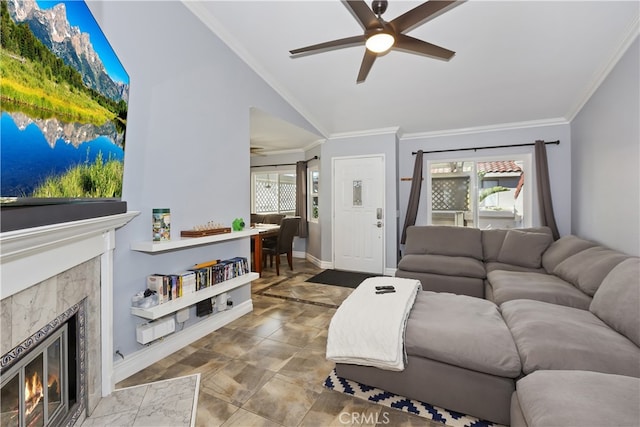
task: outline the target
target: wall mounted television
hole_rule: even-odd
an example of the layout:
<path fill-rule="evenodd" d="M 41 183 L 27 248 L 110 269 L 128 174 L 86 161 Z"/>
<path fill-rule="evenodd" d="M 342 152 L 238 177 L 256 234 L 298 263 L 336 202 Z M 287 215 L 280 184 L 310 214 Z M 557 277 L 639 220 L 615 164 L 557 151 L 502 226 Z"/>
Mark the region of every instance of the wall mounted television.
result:
<path fill-rule="evenodd" d="M 0 64 L 1 127 L 0 140 L 0 224 L 3 231 L 126 212 L 126 202 L 121 200 L 125 150 L 129 86 L 129 77 L 84 1 L 0 0 L 1 9 Z"/>

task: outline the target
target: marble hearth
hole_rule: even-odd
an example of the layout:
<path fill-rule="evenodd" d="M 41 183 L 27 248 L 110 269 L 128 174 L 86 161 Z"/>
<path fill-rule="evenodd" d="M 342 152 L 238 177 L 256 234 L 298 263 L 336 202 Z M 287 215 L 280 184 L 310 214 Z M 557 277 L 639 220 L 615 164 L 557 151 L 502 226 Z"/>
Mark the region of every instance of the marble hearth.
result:
<path fill-rule="evenodd" d="M 0 354 L 6 355 L 17 347 L 24 346 L 29 337 L 46 328 L 48 324 L 70 308 L 78 304 L 83 304 L 86 314 L 85 329 L 85 407 L 87 414 L 91 414 L 102 397 L 110 394 L 114 387 L 112 353 L 112 314 L 113 250 L 115 246 L 115 229 L 124 225 L 136 216 L 138 212 L 122 214 L 0 233 L 0 296 L 1 300 L 0 337 Z"/>

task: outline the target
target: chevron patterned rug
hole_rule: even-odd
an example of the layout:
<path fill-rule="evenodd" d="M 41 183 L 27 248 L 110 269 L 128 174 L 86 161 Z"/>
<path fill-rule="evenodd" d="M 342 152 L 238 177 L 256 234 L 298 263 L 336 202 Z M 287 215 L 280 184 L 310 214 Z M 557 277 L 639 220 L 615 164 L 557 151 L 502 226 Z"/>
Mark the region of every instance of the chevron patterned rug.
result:
<path fill-rule="evenodd" d="M 457 412 L 445 409 L 415 400 L 411 399 L 354 381 L 338 377 L 334 369 L 324 382 L 324 386 L 330 389 L 388 407 L 406 412 L 453 427 L 485 427 L 493 426 L 498 427 L 499 425 Z"/>

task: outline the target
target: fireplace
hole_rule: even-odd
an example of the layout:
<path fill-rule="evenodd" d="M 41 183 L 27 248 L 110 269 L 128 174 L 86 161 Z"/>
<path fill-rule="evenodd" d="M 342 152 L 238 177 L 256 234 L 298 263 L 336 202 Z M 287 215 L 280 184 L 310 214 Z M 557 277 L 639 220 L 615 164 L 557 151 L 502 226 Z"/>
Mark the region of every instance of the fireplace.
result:
<path fill-rule="evenodd" d="M 102 397 L 109 395 L 113 389 L 112 354 L 112 252 L 115 246 L 115 229 L 129 222 L 137 212 L 112 216 L 0 233 L 0 266 L 1 324 L 0 345 L 1 425 L 22 427 L 39 426 L 70 426 L 81 425 L 85 417 L 91 414 Z"/>
<path fill-rule="evenodd" d="M 85 387 L 85 308 L 86 299 L 66 311 L 2 357 L 0 365 L 1 378 L 0 417 L 0 425 L 10 427 L 23 427 L 74 425 L 84 411 Z"/>

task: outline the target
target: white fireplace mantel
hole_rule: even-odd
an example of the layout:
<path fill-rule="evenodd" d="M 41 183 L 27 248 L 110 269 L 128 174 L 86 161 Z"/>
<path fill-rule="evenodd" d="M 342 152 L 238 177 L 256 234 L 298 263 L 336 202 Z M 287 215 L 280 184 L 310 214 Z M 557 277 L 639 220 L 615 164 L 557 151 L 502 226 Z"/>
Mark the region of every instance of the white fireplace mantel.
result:
<path fill-rule="evenodd" d="M 0 298 L 4 299 L 94 258 L 99 256 L 101 268 L 100 311 L 102 358 L 101 364 L 102 378 L 102 396 L 109 395 L 113 388 L 113 362 L 112 358 L 113 338 L 113 251 L 115 247 L 115 230 L 125 225 L 141 212 L 131 211 L 126 213 L 5 232 L 0 233 Z"/>
<path fill-rule="evenodd" d="M 0 233 L 0 259 L 1 277 L 0 298 L 6 298 L 40 282 L 113 249 L 114 239 L 111 232 L 127 223 L 140 213 L 135 211 L 120 214 L 24 229 Z"/>

